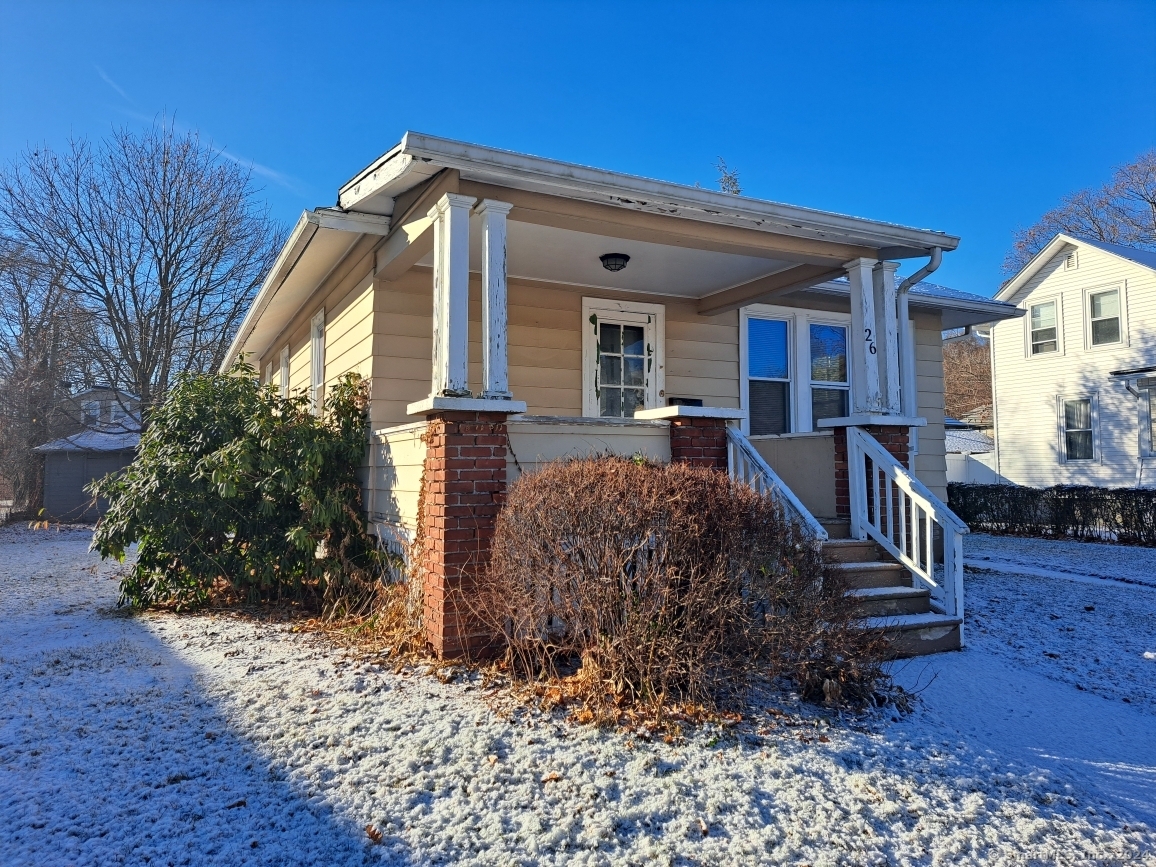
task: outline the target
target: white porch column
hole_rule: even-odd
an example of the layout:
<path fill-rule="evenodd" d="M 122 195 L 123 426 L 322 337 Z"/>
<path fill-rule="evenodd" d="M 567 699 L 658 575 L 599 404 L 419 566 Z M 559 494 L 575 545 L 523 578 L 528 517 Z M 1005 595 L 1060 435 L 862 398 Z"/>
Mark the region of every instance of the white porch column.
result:
<path fill-rule="evenodd" d="M 428 213 L 434 224 L 434 303 L 432 396 L 469 397 L 470 393 L 468 386 L 469 212 L 477 199 L 447 192 Z"/>
<path fill-rule="evenodd" d="M 483 399 L 507 399 L 511 397 L 508 380 L 507 309 L 507 216 L 513 206 L 508 203 L 485 199 L 476 210 L 481 219 L 482 237 L 482 301 Z"/>
<path fill-rule="evenodd" d="M 851 414 L 878 413 L 884 408 L 879 372 L 879 341 L 877 329 L 872 268 L 876 265 L 876 260 L 860 257 L 845 264 L 851 291 L 851 358 L 852 400 Z"/>
<path fill-rule="evenodd" d="M 899 264 L 894 262 L 878 262 L 873 269 L 873 290 L 876 318 L 879 354 L 884 359 L 880 370 L 882 381 L 883 410 L 888 413 L 898 415 L 902 414 L 900 367 L 902 341 L 898 322 L 895 274 Z"/>

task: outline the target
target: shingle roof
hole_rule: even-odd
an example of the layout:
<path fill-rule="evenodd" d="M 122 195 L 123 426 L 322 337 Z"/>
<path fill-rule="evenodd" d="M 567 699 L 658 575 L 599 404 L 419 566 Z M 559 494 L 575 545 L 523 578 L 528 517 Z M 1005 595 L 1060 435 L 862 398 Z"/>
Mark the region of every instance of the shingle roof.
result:
<path fill-rule="evenodd" d="M 994 444 L 991 438 L 979 431 L 964 429 L 946 429 L 945 434 L 945 449 L 947 453 L 976 453 L 989 452 L 994 449 Z"/>
<path fill-rule="evenodd" d="M 55 440 L 35 448 L 35 452 L 93 451 L 100 452 L 135 450 L 140 442 L 140 432 L 117 430 L 88 430 L 66 437 Z"/>

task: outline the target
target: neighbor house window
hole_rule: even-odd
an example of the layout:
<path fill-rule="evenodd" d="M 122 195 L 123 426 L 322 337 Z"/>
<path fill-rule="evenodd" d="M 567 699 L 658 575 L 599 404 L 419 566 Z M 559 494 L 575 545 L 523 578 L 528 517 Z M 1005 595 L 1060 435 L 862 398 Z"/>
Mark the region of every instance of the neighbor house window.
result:
<path fill-rule="evenodd" d="M 1089 294 L 1091 326 L 1091 342 L 1093 346 L 1106 344 L 1119 343 L 1121 339 L 1121 325 L 1120 294 L 1118 289 Z"/>
<path fill-rule="evenodd" d="M 99 401 L 85 401 L 82 405 L 84 424 L 89 425 L 97 424 L 100 420 L 101 412 L 101 405 Z"/>
<path fill-rule="evenodd" d="M 1043 303 L 1032 305 L 1030 309 L 1031 353 L 1033 355 L 1056 352 L 1058 348 L 1057 306 L 1055 300 Z"/>
<path fill-rule="evenodd" d="M 790 330 L 788 321 L 756 318 L 748 319 L 747 336 L 748 340 L 747 353 L 748 362 L 750 429 L 751 435 L 780 434 L 791 431 L 789 340 Z"/>
<path fill-rule="evenodd" d="M 1063 415 L 1065 459 L 1069 461 L 1085 461 L 1093 459 L 1092 399 L 1088 398 L 1063 400 Z"/>
<path fill-rule="evenodd" d="M 811 396 L 811 415 L 813 425 L 823 418 L 842 418 L 848 416 L 848 397 L 849 391 L 847 357 L 847 329 L 842 326 L 823 324 L 810 324 L 809 329 Z"/>

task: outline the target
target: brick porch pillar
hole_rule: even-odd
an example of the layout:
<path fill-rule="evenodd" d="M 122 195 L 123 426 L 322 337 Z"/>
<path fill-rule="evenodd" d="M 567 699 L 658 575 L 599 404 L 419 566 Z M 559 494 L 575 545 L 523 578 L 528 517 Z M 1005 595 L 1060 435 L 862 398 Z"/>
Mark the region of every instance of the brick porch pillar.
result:
<path fill-rule="evenodd" d="M 834 440 L 836 516 L 841 520 L 850 520 L 851 513 L 850 508 L 849 467 L 846 426 L 833 427 Z M 898 461 L 905 466 L 909 466 L 909 428 L 890 425 L 859 425 L 860 429 L 872 436 Z"/>
<path fill-rule="evenodd" d="M 724 472 L 728 470 L 726 425 L 746 419 L 746 411 L 731 408 L 701 407 L 676 405 L 635 412 L 635 419 L 653 420 L 664 419 L 670 422 L 671 461 L 707 467 Z"/>
<path fill-rule="evenodd" d="M 446 398 L 430 399 L 430 403 L 442 404 L 425 413 L 429 423 L 425 438 L 424 487 L 419 519 L 422 544 L 416 572 L 423 582 L 424 607 L 423 620 L 426 641 L 441 658 L 459 658 L 468 654 L 485 654 L 493 648 L 498 637 L 478 616 L 475 606 L 478 589 L 487 569 L 497 516 L 505 500 L 508 445 L 506 419 L 511 412 L 525 412 L 524 402 Z"/>

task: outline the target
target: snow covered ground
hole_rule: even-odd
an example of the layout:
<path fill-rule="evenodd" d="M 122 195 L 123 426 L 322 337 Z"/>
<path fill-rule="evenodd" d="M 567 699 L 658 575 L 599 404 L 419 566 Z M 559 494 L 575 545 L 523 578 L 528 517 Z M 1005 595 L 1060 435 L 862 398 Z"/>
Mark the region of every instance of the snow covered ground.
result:
<path fill-rule="evenodd" d="M 901 720 L 842 720 L 811 708 L 760 702 L 739 726 L 695 731 L 686 741 L 669 744 L 633 733 L 605 732 L 518 709 L 464 675 L 453 683 L 352 659 L 317 636 L 227 615 L 128 614 L 115 610 L 117 569 L 86 552 L 86 532 L 37 533 L 10 527 L 0 531 L 0 858 L 6 864 L 811 864 L 1156 864 L 1156 718 L 1151 689 L 1156 659 L 1146 668 L 1122 657 L 1155 640 L 1156 591 L 990 573 L 969 574 L 970 649 L 904 665 L 899 678 L 926 687 L 921 708 Z M 1060 617 L 1023 627 L 1014 614 Z M 1085 647 L 1098 649 L 1101 663 L 1079 661 Z M 1034 655 L 1043 644 L 1060 659 Z"/>

